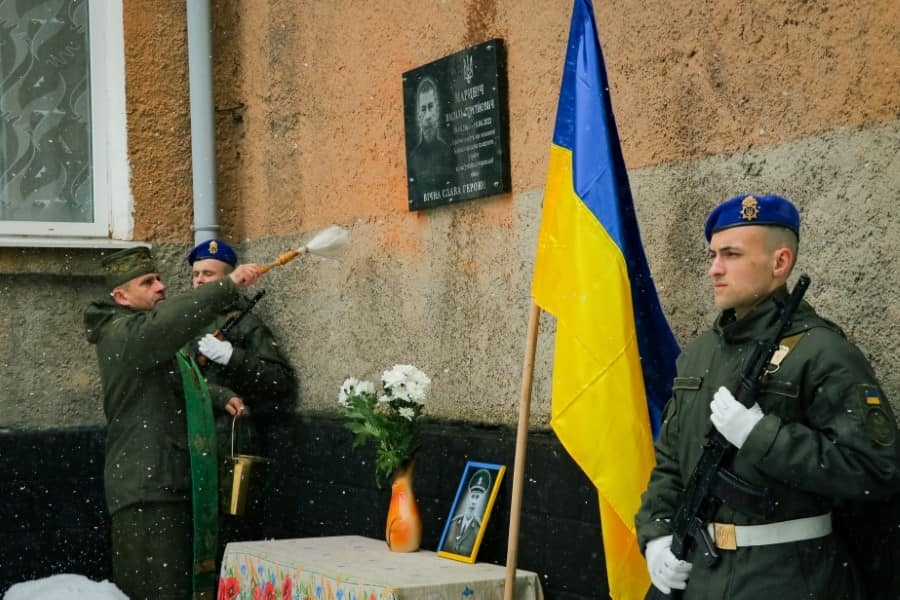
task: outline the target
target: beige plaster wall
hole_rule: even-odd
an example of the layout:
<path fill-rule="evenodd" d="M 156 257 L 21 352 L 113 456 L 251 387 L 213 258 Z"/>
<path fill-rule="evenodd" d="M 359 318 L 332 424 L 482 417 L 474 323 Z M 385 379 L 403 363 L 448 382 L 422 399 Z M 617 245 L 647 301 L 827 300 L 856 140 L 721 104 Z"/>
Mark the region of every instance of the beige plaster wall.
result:
<path fill-rule="evenodd" d="M 236 242 L 248 260 L 266 262 L 332 222 L 350 226 L 352 243 L 341 263 L 306 257 L 270 272 L 263 284 L 269 293 L 258 309 L 281 338 L 302 375 L 302 411 L 333 411 L 337 387 L 346 375 L 373 377 L 393 362 L 415 362 L 435 380 L 431 415 L 508 424 L 516 421 L 534 247 L 571 7 L 569 0 L 447 0 L 429 3 L 271 0 L 265 3 L 213 0 L 219 214 L 223 236 Z M 621 0 L 597 3 L 596 11 L 621 138 L 646 247 L 662 302 L 679 340 L 686 341 L 708 325 L 713 315 L 701 229 L 706 212 L 719 200 L 743 191 L 778 191 L 795 198 L 805 218 L 800 267 L 814 277 L 809 297 L 824 315 L 839 322 L 870 357 L 895 405 L 900 399 L 900 359 L 895 350 L 900 322 L 895 296 L 900 277 L 894 256 L 900 234 L 897 201 L 900 184 L 900 5 L 892 0 L 779 3 Z M 508 62 L 512 194 L 415 213 L 407 211 L 401 87 L 402 72 L 491 37 L 505 39 Z M 95 265 L 99 252 L 0 249 L 0 371 L 7 394 L 0 397 L 1 426 L 59 426 L 102 423 L 93 353 L 80 334 L 80 309 L 100 288 Z M 188 282 L 184 256 L 192 240 L 190 151 L 184 2 L 125 0 L 128 120 L 136 237 L 154 244 L 175 291 Z M 547 424 L 553 319 L 542 317 L 531 423 Z"/>
<path fill-rule="evenodd" d="M 571 9 L 570 1 L 450 0 L 422 6 L 393 1 L 380 3 L 274 0 L 249 6 L 234 0 L 212 0 L 221 221 L 226 233 L 244 240 L 307 231 L 329 223 L 406 213 L 401 72 L 492 37 L 504 38 L 508 52 L 512 179 L 515 192 L 542 187 Z M 895 120 L 900 94 L 900 46 L 897 42 L 900 6 L 891 0 L 784 3 L 598 1 L 596 13 L 626 160 L 631 169 L 784 142 L 839 127 Z M 126 0 L 129 122 L 138 237 L 180 240 L 190 213 L 189 129 L 184 2 L 164 0 L 153 4 Z"/>

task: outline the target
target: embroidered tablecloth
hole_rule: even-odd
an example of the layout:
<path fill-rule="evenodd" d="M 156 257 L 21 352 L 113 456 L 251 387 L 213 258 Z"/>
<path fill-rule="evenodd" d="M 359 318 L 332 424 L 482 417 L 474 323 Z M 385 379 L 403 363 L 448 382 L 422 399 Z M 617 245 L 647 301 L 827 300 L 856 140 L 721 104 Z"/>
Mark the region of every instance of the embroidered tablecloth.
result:
<path fill-rule="evenodd" d="M 274 540 L 230 543 L 226 546 L 219 581 L 218 599 L 342 600 L 503 600 L 506 574 L 506 567 L 485 563 L 468 564 L 437 556 L 434 552 L 422 550 L 411 553 L 391 553 L 384 541 L 358 536 L 335 536 L 331 537 Z M 528 571 L 516 570 L 516 600 L 543 600 L 538 574 Z"/>

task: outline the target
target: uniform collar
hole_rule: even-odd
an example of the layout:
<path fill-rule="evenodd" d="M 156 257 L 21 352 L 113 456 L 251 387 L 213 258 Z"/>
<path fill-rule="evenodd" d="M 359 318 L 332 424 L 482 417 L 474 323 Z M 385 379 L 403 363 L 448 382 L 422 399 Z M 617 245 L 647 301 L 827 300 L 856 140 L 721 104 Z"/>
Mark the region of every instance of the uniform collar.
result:
<path fill-rule="evenodd" d="M 778 324 L 782 308 L 788 295 L 787 286 L 782 286 L 777 289 L 755 307 L 741 319 L 737 320 L 733 309 L 724 310 L 715 323 L 714 328 L 725 341 L 731 343 L 741 343 L 753 340 L 760 340 L 771 334 L 772 329 Z"/>

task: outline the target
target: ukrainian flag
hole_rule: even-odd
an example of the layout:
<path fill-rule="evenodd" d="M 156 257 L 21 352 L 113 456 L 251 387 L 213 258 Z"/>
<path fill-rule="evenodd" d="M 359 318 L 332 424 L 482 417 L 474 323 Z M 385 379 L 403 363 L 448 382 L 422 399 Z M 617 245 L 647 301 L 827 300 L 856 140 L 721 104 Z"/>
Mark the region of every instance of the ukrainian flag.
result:
<path fill-rule="evenodd" d="M 655 460 L 652 444 L 674 375 L 678 345 L 662 312 L 643 249 L 611 105 L 610 94 L 590 0 L 575 0 L 543 205 L 532 293 L 537 305 L 557 318 L 550 423 L 564 447 L 596 486 L 600 500 L 600 516 L 608 580 L 613 600 L 642 599 L 650 584 L 645 562 L 637 545 L 633 521 Z"/>

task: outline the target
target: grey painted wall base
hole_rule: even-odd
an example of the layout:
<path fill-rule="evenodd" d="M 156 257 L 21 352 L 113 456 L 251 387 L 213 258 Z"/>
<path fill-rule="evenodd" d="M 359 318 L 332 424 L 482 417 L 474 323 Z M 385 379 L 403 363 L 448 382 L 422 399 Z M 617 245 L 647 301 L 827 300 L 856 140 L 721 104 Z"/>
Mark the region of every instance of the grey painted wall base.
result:
<path fill-rule="evenodd" d="M 427 414 L 437 419 L 516 424 L 532 276 L 543 189 L 534 190 L 429 210 L 413 218 L 404 213 L 350 224 L 350 244 L 340 262 L 306 255 L 268 273 L 259 285 L 269 293 L 254 311 L 268 322 L 297 368 L 301 384 L 300 412 L 337 414 L 337 391 L 345 376 L 375 379 L 394 363 L 413 363 L 434 379 Z M 900 286 L 900 264 L 895 258 L 900 231 L 900 120 L 866 127 L 832 130 L 779 146 L 763 146 L 691 161 L 634 170 L 629 173 L 643 240 L 662 305 L 679 342 L 686 343 L 715 318 L 702 227 L 707 212 L 721 199 L 740 192 L 779 191 L 796 200 L 803 220 L 798 270 L 811 274 L 812 284 L 807 297 L 820 313 L 841 325 L 872 361 L 889 399 L 900 410 L 900 354 L 894 350 L 900 335 L 900 305 L 894 297 Z M 105 293 L 99 268 L 100 250 L 0 249 L 0 386 L 8 393 L 0 398 L 1 428 L 32 429 L 103 425 L 95 351 L 84 339 L 82 311 L 90 300 Z M 531 425 L 542 428 L 549 425 L 554 318 L 542 315 L 535 364 Z M 173 295 L 189 287 L 188 244 L 161 244 L 154 247 L 165 282 Z M 244 260 L 266 263 L 285 250 L 302 245 L 316 232 L 299 232 L 295 235 L 246 241 L 238 246 Z"/>

